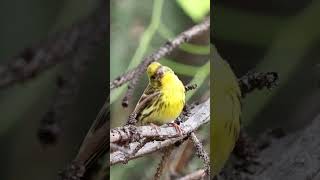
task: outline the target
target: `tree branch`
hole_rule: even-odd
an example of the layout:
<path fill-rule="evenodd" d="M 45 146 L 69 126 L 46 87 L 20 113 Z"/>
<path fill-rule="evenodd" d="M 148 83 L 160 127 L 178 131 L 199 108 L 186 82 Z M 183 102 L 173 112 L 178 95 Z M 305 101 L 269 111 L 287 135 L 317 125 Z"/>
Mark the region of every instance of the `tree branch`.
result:
<path fill-rule="evenodd" d="M 47 40 L 41 43 L 36 44 L 31 47 L 26 48 L 21 52 L 10 60 L 7 62 L 11 62 L 4 66 L 0 66 L 0 88 L 6 87 L 18 82 L 23 82 L 36 76 L 62 62 L 70 59 L 69 57 L 79 53 L 78 48 L 84 44 L 98 45 L 105 36 L 107 32 L 107 11 L 105 7 L 106 2 L 102 0 L 98 9 L 93 11 L 91 15 L 77 24 L 74 25 L 70 28 L 62 32 L 59 32 L 49 36 Z"/>
<path fill-rule="evenodd" d="M 271 89 L 277 86 L 279 78 L 278 73 L 274 72 L 268 72 L 264 73 L 260 72 L 254 72 L 250 71 L 239 79 L 238 80 L 241 91 L 242 97 L 244 97 L 248 94 L 255 90 L 255 89 L 259 89 L 260 90 L 264 88 Z"/>
<path fill-rule="evenodd" d="M 191 40 L 193 37 L 198 35 L 210 29 L 210 19 L 208 18 L 199 24 L 194 26 L 178 35 L 173 40 L 169 41 L 166 43 L 155 52 L 151 54 L 151 55 L 147 57 L 134 69 L 120 76 L 111 82 L 110 83 L 110 88 L 111 90 L 121 86 L 127 82 L 133 79 L 137 76 L 135 72 L 142 71 L 140 70 L 141 68 L 143 73 L 144 72 L 147 66 L 152 62 L 158 60 L 172 52 L 175 48 L 179 47 L 182 44 Z"/>
<path fill-rule="evenodd" d="M 320 176 L 320 137 L 320 115 L 314 119 L 314 121 L 308 127 L 303 130 L 293 134 L 286 138 L 280 139 L 279 142 L 275 143 L 263 152 L 260 157 L 265 164 L 271 165 L 263 168 L 263 170 L 258 171 L 252 180 L 270 180 L 274 179 L 291 180 L 299 180 L 303 179 L 314 180 L 318 180 Z M 288 143 L 293 140 L 294 142 Z"/>
<path fill-rule="evenodd" d="M 141 138 L 145 137 L 154 140 L 149 142 L 136 153 L 133 157 L 129 157 L 129 160 L 137 158 L 146 154 L 148 154 L 172 145 L 188 136 L 192 132 L 196 130 L 202 125 L 208 123 L 210 119 L 210 98 L 203 103 L 198 105 L 191 109 L 190 114 L 188 118 L 185 122 L 180 124 L 180 127 L 183 133 L 181 137 L 174 127 L 161 127 L 156 130 L 151 126 L 141 126 L 137 127 L 137 132 Z M 118 128 L 110 130 L 110 143 L 129 141 L 133 137 L 134 133 L 126 130 L 122 127 Z M 122 162 L 126 162 L 126 158 L 127 158 L 126 154 L 121 151 L 117 151 L 110 154 L 110 164 L 113 165 Z M 129 144 L 130 152 L 140 143 L 134 142 Z"/>
<path fill-rule="evenodd" d="M 229 177 L 219 177 L 223 180 L 272 180 L 276 179 L 287 180 L 318 180 L 320 176 L 320 137 L 320 115 L 318 115 L 311 124 L 304 129 L 280 138 L 278 137 L 274 137 L 267 139 L 268 146 L 263 148 L 258 155 L 258 162 L 254 164 L 249 164 L 250 174 L 241 168 L 233 169 L 226 169 L 226 173 Z M 263 140 L 264 144 L 266 144 L 266 140 Z M 236 164 L 240 162 L 235 162 Z"/>
<path fill-rule="evenodd" d="M 125 127 L 120 127 L 114 128 L 110 130 L 110 143 L 122 142 L 131 140 L 132 139 L 134 134 L 138 133 L 140 137 L 163 139 L 173 138 L 175 137 L 179 137 L 179 134 L 174 127 L 168 126 L 162 126 L 157 129 L 157 130 L 152 126 L 140 126 L 136 127 L 137 132 L 132 132 L 129 127 L 123 126 Z M 182 131 L 184 136 L 196 130 L 197 129 L 202 125 L 208 122 L 210 117 L 209 102 L 209 98 L 208 100 L 201 104 L 191 109 L 190 114 L 187 120 L 179 125 Z"/>
<path fill-rule="evenodd" d="M 202 144 L 196 136 L 194 132 L 192 132 L 190 136 L 191 139 L 195 147 L 197 154 L 200 158 L 201 159 L 204 161 L 206 174 L 207 174 L 209 178 L 210 174 L 210 159 L 208 154 L 204 149 L 203 145 Z"/>
<path fill-rule="evenodd" d="M 168 161 L 169 161 L 171 154 L 173 150 L 173 146 L 171 146 L 163 150 L 164 151 L 162 157 L 162 158 L 159 164 L 155 174 L 154 176 L 154 180 L 160 180 L 162 174 L 165 169 L 166 169 Z"/>

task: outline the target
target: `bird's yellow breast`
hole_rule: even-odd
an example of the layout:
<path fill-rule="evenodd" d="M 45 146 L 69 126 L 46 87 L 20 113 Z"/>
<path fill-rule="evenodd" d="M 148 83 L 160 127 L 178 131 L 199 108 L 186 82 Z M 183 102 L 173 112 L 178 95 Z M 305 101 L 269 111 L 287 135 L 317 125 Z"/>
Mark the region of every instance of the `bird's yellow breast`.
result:
<path fill-rule="evenodd" d="M 185 91 L 183 83 L 182 83 L 174 73 L 169 73 L 164 76 L 161 81 L 161 91 L 160 89 L 161 94 L 159 96 L 160 99 L 158 103 L 158 108 L 146 118 L 142 122 L 143 124 L 152 123 L 159 125 L 174 121 L 181 113 L 183 109 L 185 102 Z"/>
<path fill-rule="evenodd" d="M 219 173 L 227 161 L 234 147 L 240 132 L 240 120 L 241 110 L 240 95 L 240 91 L 237 80 L 230 67 L 225 61 L 221 60 L 214 59 L 212 68 L 213 72 L 213 91 L 211 95 L 212 97 L 212 108 L 211 112 L 212 116 L 211 125 L 211 138 L 210 142 L 212 169 L 214 173 L 213 176 Z"/>

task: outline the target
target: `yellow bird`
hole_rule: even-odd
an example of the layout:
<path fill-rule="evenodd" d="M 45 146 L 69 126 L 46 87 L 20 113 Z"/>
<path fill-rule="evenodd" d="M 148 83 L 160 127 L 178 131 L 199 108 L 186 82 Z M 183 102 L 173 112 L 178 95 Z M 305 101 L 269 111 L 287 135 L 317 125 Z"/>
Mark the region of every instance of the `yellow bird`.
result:
<path fill-rule="evenodd" d="M 211 154 L 211 168 L 212 172 L 211 177 L 216 176 L 221 170 L 224 166 L 234 148 L 236 142 L 238 138 L 240 131 L 240 126 L 241 104 L 240 100 L 241 98 L 241 94 L 237 79 L 228 63 L 225 61 L 214 51 L 214 57 L 211 68 L 213 72 L 213 83 L 211 97 L 211 111 L 212 115 L 211 124 L 211 138 L 210 142 Z"/>
<path fill-rule="evenodd" d="M 185 88 L 183 84 L 180 80 L 175 74 L 173 70 L 166 66 L 164 66 L 157 62 L 153 62 L 148 66 L 147 70 L 147 74 L 149 79 L 149 83 L 140 99 L 135 108 L 134 112 L 136 115 L 137 122 L 143 124 L 149 124 L 162 125 L 174 121 L 181 113 L 185 104 Z M 177 128 L 177 124 L 173 124 L 176 128 Z"/>

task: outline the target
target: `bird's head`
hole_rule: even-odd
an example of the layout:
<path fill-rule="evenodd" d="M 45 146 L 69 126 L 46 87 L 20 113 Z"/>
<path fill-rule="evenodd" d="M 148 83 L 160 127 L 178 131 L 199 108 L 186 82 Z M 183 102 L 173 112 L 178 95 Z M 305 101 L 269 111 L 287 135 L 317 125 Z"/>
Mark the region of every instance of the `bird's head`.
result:
<path fill-rule="evenodd" d="M 162 82 L 170 77 L 175 74 L 174 73 L 169 67 L 161 65 L 161 64 L 157 62 L 154 62 L 150 64 L 147 69 L 147 72 L 150 84 L 154 86 L 159 86 L 164 83 Z"/>

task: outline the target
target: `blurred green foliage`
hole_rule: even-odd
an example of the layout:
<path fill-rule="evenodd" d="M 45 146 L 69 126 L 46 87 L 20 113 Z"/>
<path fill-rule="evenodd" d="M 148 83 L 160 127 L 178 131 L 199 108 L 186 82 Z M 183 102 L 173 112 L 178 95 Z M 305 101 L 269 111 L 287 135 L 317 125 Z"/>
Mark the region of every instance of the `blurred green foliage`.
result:
<path fill-rule="evenodd" d="M 195 24 L 176 1 L 162 0 L 142 0 L 138 2 L 133 0 L 126 1 L 111 1 L 111 39 L 110 46 L 111 52 L 110 56 L 111 60 L 111 70 L 110 81 L 116 77 L 135 67 L 147 56 L 154 52 L 168 40 L 173 38 L 178 34 L 184 31 Z M 210 73 L 209 66 L 209 55 L 210 51 L 209 44 L 209 33 L 200 38 L 194 42 L 184 44 L 171 55 L 160 60 L 159 62 L 172 68 L 182 80 L 184 84 L 188 84 L 189 82 L 196 83 L 200 86 L 197 90 L 187 95 L 191 102 L 198 100 L 204 94 L 208 93 L 208 78 Z M 161 153 L 154 153 L 154 154 L 131 161 L 126 165 L 119 164 L 111 167 L 111 179 L 126 179 L 130 178 L 139 179 L 150 179 L 154 174 L 161 157 Z M 125 109 L 121 107 L 121 103 L 126 86 L 121 87 L 116 89 L 111 92 L 111 127 L 122 126 L 133 109 L 137 101 L 147 84 L 147 78 L 144 74 L 135 90 L 133 98 L 129 102 L 129 107 Z M 201 165 L 201 161 L 195 158 L 187 168 L 195 169 Z M 201 20 L 208 14 L 208 6 L 202 10 Z M 208 136 L 208 129 L 203 129 L 201 132 Z"/>
<path fill-rule="evenodd" d="M 214 12 L 214 19 L 212 33 L 211 37 L 222 57 L 231 63 L 239 77 L 243 75 L 250 70 L 255 70 L 260 72 L 273 71 L 278 72 L 280 77 L 279 86 L 271 91 L 268 90 L 256 91 L 248 95 L 243 101 L 243 108 L 242 121 L 245 126 L 249 126 L 248 130 L 254 134 L 258 134 L 269 128 L 279 127 L 289 131 L 293 131 L 305 126 L 311 121 L 320 110 L 320 99 L 319 89 L 316 84 L 317 78 L 315 65 L 319 63 L 319 40 L 320 26 L 315 24 L 313 20 L 320 17 L 319 9 L 320 1 L 287 1 L 283 0 L 272 3 L 265 1 L 258 2 L 247 0 L 244 4 L 230 0 L 223 2 L 216 1 Z"/>
<path fill-rule="evenodd" d="M 186 14 L 192 18 L 194 20 L 192 21 L 198 22 L 202 20 L 210 11 L 210 0 L 200 0 L 202 1 L 194 0 L 177 0 L 177 1 L 182 9 L 186 12 Z"/>

